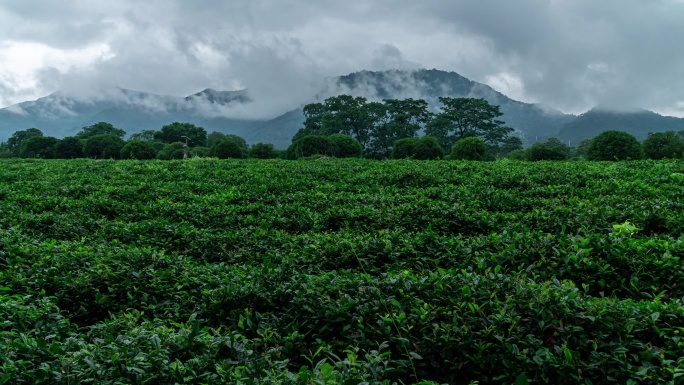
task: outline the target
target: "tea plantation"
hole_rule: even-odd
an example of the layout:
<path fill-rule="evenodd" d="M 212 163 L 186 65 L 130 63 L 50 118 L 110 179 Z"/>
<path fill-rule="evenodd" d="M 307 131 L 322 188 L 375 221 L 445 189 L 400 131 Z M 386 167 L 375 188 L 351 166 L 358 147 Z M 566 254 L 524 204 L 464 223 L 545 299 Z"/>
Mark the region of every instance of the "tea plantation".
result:
<path fill-rule="evenodd" d="M 68 161 L 0 160 L 0 384 L 66 383 L 71 384 L 362 384 L 683 384 L 684 376 L 684 161 L 530 163 L 498 162 L 326 160 L 285 161 L 279 160 L 95 161 L 84 159 Z"/>

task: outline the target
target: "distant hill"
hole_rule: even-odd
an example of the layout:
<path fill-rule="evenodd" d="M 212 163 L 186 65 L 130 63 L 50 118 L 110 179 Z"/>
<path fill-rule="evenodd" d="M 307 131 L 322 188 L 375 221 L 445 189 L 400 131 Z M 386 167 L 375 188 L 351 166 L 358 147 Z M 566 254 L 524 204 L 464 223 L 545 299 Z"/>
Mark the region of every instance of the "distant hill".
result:
<path fill-rule="evenodd" d="M 578 116 L 564 125 L 559 129 L 558 138 L 564 141 L 570 141 L 575 144 L 580 140 L 594 137 L 603 131 L 612 130 L 624 131 L 634 136 L 640 140 L 646 139 L 649 132 L 677 131 L 684 130 L 684 119 L 680 118 L 664 116 L 658 114 L 647 110 L 641 110 L 622 112 L 611 111 L 598 107 Z"/>
<path fill-rule="evenodd" d="M 249 143 L 264 142 L 273 143 L 276 148 L 286 148 L 305 119 L 300 108 L 286 112 L 274 118 L 254 119 L 237 118 L 234 108 L 260 102 L 250 97 L 249 90 L 223 91 L 207 89 L 185 97 L 174 97 L 116 88 L 91 93 L 92 97 L 78 98 L 57 92 L 37 100 L 17 104 L 0 110 L 0 140 L 5 140 L 16 131 L 34 127 L 41 129 L 47 135 L 61 137 L 73 135 L 83 127 L 101 121 L 109 122 L 131 134 L 148 129 L 157 130 L 173 121 L 188 122 L 204 127 L 208 132 L 217 131 L 243 136 Z M 613 129 L 626 131 L 643 140 L 649 132 L 684 129 L 684 119 L 662 116 L 650 111 L 618 112 L 597 108 L 578 116 L 566 114 L 547 106 L 516 101 L 486 85 L 468 79 L 456 73 L 434 70 L 362 72 L 327 79 L 317 96 L 303 103 L 317 102 L 334 95 L 349 94 L 375 100 L 390 98 L 421 98 L 427 100 L 435 111 L 439 107 L 438 96 L 483 98 L 499 106 L 506 124 L 515 129 L 526 145 L 553 137 L 575 144 L 584 138 L 593 137 L 604 131 Z"/>
<path fill-rule="evenodd" d="M 348 94 L 355 96 L 363 96 L 371 100 L 379 100 L 391 98 L 417 98 L 426 99 L 435 110 L 439 107 L 438 97 L 470 97 L 483 98 L 499 106 L 504 115 L 502 119 L 511 127 L 515 128 L 526 143 L 530 144 L 537 140 L 545 140 L 557 134 L 559 127 L 575 118 L 573 115 L 567 115 L 550 107 L 534 104 L 524 103 L 511 99 L 488 86 L 468 79 L 454 72 L 447 72 L 434 70 L 402 71 L 395 70 L 378 72 L 362 71 L 331 79 L 326 88 L 319 93 L 319 101 L 333 95 Z M 282 148 L 288 145 L 292 137 L 302 125 L 304 120 L 301 110 L 289 112 L 263 124 L 257 129 L 265 133 L 260 136 L 264 138 L 278 135 L 279 139 L 289 138 L 286 142 L 271 142 Z"/>
<path fill-rule="evenodd" d="M 35 101 L 21 103 L 0 110 L 0 138 L 6 139 L 14 132 L 32 127 L 39 128 L 46 135 L 60 137 L 73 135 L 83 127 L 102 121 L 108 122 L 130 134 L 149 129 L 158 130 L 164 125 L 177 121 L 193 123 L 204 127 L 209 131 L 218 131 L 235 133 L 242 136 L 249 136 L 251 129 L 265 122 L 224 117 L 221 109 L 231 105 L 250 102 L 245 91 L 217 91 L 209 89 L 183 98 L 159 95 L 118 88 L 102 90 L 102 93 L 92 98 L 77 98 L 57 92 Z"/>

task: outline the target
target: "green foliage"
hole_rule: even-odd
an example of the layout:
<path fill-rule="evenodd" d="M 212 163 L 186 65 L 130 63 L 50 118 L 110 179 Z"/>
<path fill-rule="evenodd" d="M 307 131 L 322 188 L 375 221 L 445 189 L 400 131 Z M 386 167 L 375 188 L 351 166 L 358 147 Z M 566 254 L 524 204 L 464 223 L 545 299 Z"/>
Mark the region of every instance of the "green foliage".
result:
<path fill-rule="evenodd" d="M 83 151 L 83 142 L 75 137 L 66 137 L 61 140 L 55 144 L 54 150 L 55 154 L 55 158 L 60 159 L 73 159 L 86 157 Z"/>
<path fill-rule="evenodd" d="M 143 130 L 143 131 L 136 133 L 132 134 L 129 139 L 130 140 L 137 140 L 141 141 L 150 142 L 154 140 L 154 136 L 157 131 L 153 130 Z"/>
<path fill-rule="evenodd" d="M 489 104 L 485 99 L 440 97 L 439 99 L 442 104 L 441 110 L 426 128 L 426 134 L 437 138 L 442 146 L 450 149 L 458 140 L 474 136 L 482 138 L 487 144 L 495 146 L 504 140 L 513 129 L 505 126 L 503 121 L 496 119 L 504 115 L 499 111 L 499 107 Z"/>
<path fill-rule="evenodd" d="M 576 157 L 586 157 L 587 155 L 588 150 L 591 143 L 591 139 L 582 139 L 574 149 L 574 151 L 572 151 L 572 155 Z"/>
<path fill-rule="evenodd" d="M 193 147 L 189 149 L 189 156 L 195 158 L 193 157 L 197 157 L 201 158 L 210 156 L 211 149 L 207 147 L 203 147 L 197 146 L 199 147 Z"/>
<path fill-rule="evenodd" d="M 55 146 L 59 141 L 59 139 L 53 137 L 37 136 L 32 136 L 23 141 L 18 154 L 20 158 L 30 158 L 53 159 L 55 158 Z"/>
<path fill-rule="evenodd" d="M 401 100 L 393 99 L 387 99 L 382 102 L 369 102 L 363 97 L 354 97 L 347 95 L 340 95 L 326 99 L 323 103 L 314 103 L 305 106 L 303 110 L 306 119 L 303 128 L 293 137 L 293 144 L 306 136 L 327 136 L 338 134 L 350 136 L 359 142 L 364 150 L 366 156 L 376 158 L 384 158 L 390 156 L 392 149 L 392 145 L 396 140 L 407 137 L 414 137 L 421 128 L 433 117 L 428 111 L 428 104 L 424 100 L 406 99 Z"/>
<path fill-rule="evenodd" d="M 597 161 L 610 161 L 631 160 L 642 159 L 643 155 L 643 151 L 641 145 L 635 137 L 625 132 L 619 131 L 606 131 L 593 138 L 587 150 L 587 159 Z"/>
<path fill-rule="evenodd" d="M 19 158 L 30 158 L 53 159 L 55 158 L 55 146 L 59 141 L 59 139 L 48 136 L 32 136 L 23 141 L 19 150 Z"/>
<path fill-rule="evenodd" d="M 369 105 L 364 97 L 353 97 L 349 95 L 339 95 L 327 99 L 322 103 L 315 103 L 307 105 L 302 109 L 305 117 L 304 127 L 294 136 L 293 143 L 302 139 L 307 136 L 328 136 L 334 134 L 343 134 L 352 136 L 364 145 L 370 140 L 373 122 L 371 112 L 375 108 L 378 103 L 372 103 Z"/>
<path fill-rule="evenodd" d="M 307 162 L 200 159 L 182 162 L 0 159 L 0 381 L 7 383 L 83 383 L 402 384 L 677 384 L 683 372 L 684 276 L 680 261 L 684 251 L 684 162 L 677 160 L 618 163 L 573 162 L 420 162 L 408 160 L 329 159 Z"/>
<path fill-rule="evenodd" d="M 276 158 L 277 154 L 274 148 L 273 144 L 268 143 L 256 143 L 250 148 L 249 155 L 250 158 L 263 159 L 269 159 Z"/>
<path fill-rule="evenodd" d="M 99 134 L 89 137 L 86 141 L 83 150 L 84 153 L 87 157 L 101 159 L 118 159 L 120 155 L 121 151 L 125 144 L 125 142 L 118 136 L 110 134 Z"/>
<path fill-rule="evenodd" d="M 417 160 L 430 160 L 442 158 L 444 155 L 444 149 L 440 146 L 438 141 L 436 138 L 429 136 L 422 136 L 417 144 L 414 149 L 415 153 L 413 158 Z"/>
<path fill-rule="evenodd" d="M 7 147 L 10 153 L 14 156 L 19 156 L 19 151 L 24 141 L 25 141 L 31 137 L 38 136 L 43 136 L 42 131 L 36 128 L 30 128 L 26 130 L 16 131 L 7 141 Z"/>
<path fill-rule="evenodd" d="M 188 123 L 174 122 L 170 124 L 163 126 L 161 130 L 154 133 L 154 139 L 165 143 L 186 142 L 189 147 L 202 146 L 207 146 L 207 133 L 204 128 L 195 126 L 194 124 Z"/>
<path fill-rule="evenodd" d="M 217 131 L 212 131 L 207 137 L 207 146 L 210 148 L 227 139 L 225 134 L 222 133 Z"/>
<path fill-rule="evenodd" d="M 349 135 L 339 134 L 335 134 L 327 137 L 327 138 L 332 144 L 333 151 L 332 154 L 334 157 L 341 158 L 359 158 L 363 156 L 363 148 L 361 144 L 356 140 Z"/>
<path fill-rule="evenodd" d="M 523 161 L 529 160 L 529 158 L 528 151 L 524 150 L 515 150 L 508 153 L 505 158 L 507 159 Z"/>
<path fill-rule="evenodd" d="M 185 151 L 185 144 L 181 142 L 177 142 L 171 143 L 165 145 L 157 154 L 157 159 L 164 160 L 183 159 Z"/>
<path fill-rule="evenodd" d="M 457 141 L 453 146 L 451 150 L 451 159 L 462 160 L 469 160 L 480 161 L 486 159 L 487 147 L 486 143 L 481 139 L 477 137 L 468 137 Z"/>
<path fill-rule="evenodd" d="M 667 131 L 669 132 L 657 133 L 649 133 L 647 138 L 643 143 L 643 148 L 646 158 L 651 159 L 663 159 L 667 158 L 672 159 L 680 159 L 684 158 L 684 140 L 678 134 L 673 131 Z"/>
<path fill-rule="evenodd" d="M 500 155 L 505 156 L 511 152 L 523 149 L 523 142 L 519 137 L 515 136 L 509 136 L 504 139 L 501 143 L 500 150 Z"/>
<path fill-rule="evenodd" d="M 236 159 L 244 158 L 245 154 L 243 148 L 237 143 L 232 140 L 225 140 L 210 149 L 210 155 L 221 159 L 238 158 Z"/>
<path fill-rule="evenodd" d="M 372 119 L 374 122 L 372 132 L 372 139 L 367 147 L 366 156 L 373 158 L 388 158 L 391 154 L 393 143 L 400 139 L 405 138 L 415 137 L 420 129 L 426 125 L 432 118 L 432 114 L 428 112 L 428 104 L 425 100 L 419 99 L 418 100 L 409 98 L 401 100 L 393 99 L 385 99 L 382 104 L 376 104 L 372 110 L 373 114 Z"/>
<path fill-rule="evenodd" d="M 120 159 L 133 159 L 142 160 L 155 159 L 157 155 L 157 152 L 153 146 L 149 142 L 145 141 L 137 140 L 129 140 L 123 147 L 120 152 Z"/>
<path fill-rule="evenodd" d="M 106 122 L 99 122 L 92 125 L 83 127 L 81 131 L 76 134 L 76 139 L 88 139 L 94 136 L 99 135 L 112 135 L 117 137 L 122 140 L 127 133 L 123 130 L 115 127 L 111 124 Z"/>
<path fill-rule="evenodd" d="M 322 155 L 333 156 L 335 149 L 333 142 L 327 137 L 316 135 L 310 135 L 302 138 L 292 144 L 287 150 L 287 159 L 294 160 L 304 157 L 309 157 L 315 155 Z"/>
<path fill-rule="evenodd" d="M 240 147 L 244 154 L 247 154 L 249 151 L 249 146 L 244 138 L 241 137 L 237 135 L 231 134 L 225 134 L 226 140 L 230 140 L 236 143 Z"/>
<path fill-rule="evenodd" d="M 392 158 L 399 159 L 412 158 L 418 160 L 428 160 L 440 158 L 444 156 L 444 151 L 439 144 L 436 138 L 427 136 L 420 138 L 406 138 L 398 140 L 393 144 Z"/>
<path fill-rule="evenodd" d="M 13 155 L 9 148 L 9 147 L 6 142 L 0 142 L 0 159 L 4 159 L 13 157 Z"/>
<path fill-rule="evenodd" d="M 563 160 L 567 159 L 570 153 L 570 148 L 555 138 L 549 138 L 546 142 L 536 143 L 527 150 L 527 156 L 529 161 L 558 160 Z"/>
<path fill-rule="evenodd" d="M 411 158 L 415 154 L 415 150 L 420 140 L 417 138 L 410 137 L 412 138 L 406 138 L 400 139 L 394 142 L 392 148 L 392 159 L 402 159 Z"/>

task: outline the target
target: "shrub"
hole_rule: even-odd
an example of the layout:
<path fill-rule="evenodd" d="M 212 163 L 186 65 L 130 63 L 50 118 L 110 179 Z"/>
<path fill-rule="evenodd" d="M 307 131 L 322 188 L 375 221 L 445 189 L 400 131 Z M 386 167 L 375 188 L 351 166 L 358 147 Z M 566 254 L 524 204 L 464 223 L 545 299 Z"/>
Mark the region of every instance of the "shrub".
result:
<path fill-rule="evenodd" d="M 224 134 L 220 132 L 214 131 L 207 135 L 207 146 L 210 148 L 227 139 L 225 134 Z"/>
<path fill-rule="evenodd" d="M 612 130 L 603 132 L 592 140 L 587 151 L 587 159 L 597 161 L 612 161 L 641 159 L 643 154 L 641 145 L 635 137 L 625 132 Z"/>
<path fill-rule="evenodd" d="M 83 143 L 78 139 L 74 137 L 66 137 L 55 144 L 55 158 L 60 159 L 67 159 L 82 158 L 85 156 L 83 150 Z"/>
<path fill-rule="evenodd" d="M 332 155 L 338 158 L 345 158 L 362 157 L 363 152 L 363 148 L 359 141 L 348 135 L 340 134 L 335 134 L 327 137 L 332 143 L 333 147 L 333 153 Z"/>
<path fill-rule="evenodd" d="M 211 155 L 220 158 L 218 159 L 239 158 L 243 158 L 244 154 L 243 150 L 240 145 L 232 140 L 224 140 L 218 144 L 213 147 L 210 151 Z"/>
<path fill-rule="evenodd" d="M 197 157 L 201 158 L 209 156 L 210 152 L 210 148 L 206 147 L 199 146 L 197 147 L 193 147 L 189 149 L 189 157 Z"/>
<path fill-rule="evenodd" d="M 261 143 L 255 143 L 251 148 L 249 154 L 250 158 L 265 159 L 276 158 L 277 156 L 276 152 L 275 152 L 273 144 Z"/>
<path fill-rule="evenodd" d="M 662 159 L 666 158 L 675 159 L 684 157 L 684 140 L 681 139 L 678 134 L 672 131 L 656 133 L 649 133 L 647 138 L 643 143 L 643 148 L 645 156 L 650 159 Z"/>
<path fill-rule="evenodd" d="M 549 138 L 546 142 L 536 143 L 527 150 L 527 157 L 529 161 L 558 160 L 563 160 L 567 159 L 570 153 L 570 148 L 555 138 Z"/>
<path fill-rule="evenodd" d="M 444 155 L 444 151 L 436 138 L 429 136 L 425 136 L 421 138 L 405 138 L 397 140 L 393 143 L 392 154 L 392 158 L 396 159 L 411 158 L 421 160 L 427 160 L 440 158 Z"/>
<path fill-rule="evenodd" d="M 505 158 L 507 159 L 523 161 L 527 161 L 528 159 L 528 152 L 525 150 L 515 150 L 508 153 Z"/>
<path fill-rule="evenodd" d="M 312 135 L 308 135 L 294 142 L 287 150 L 287 159 L 297 159 L 314 155 L 327 155 L 332 156 L 334 153 L 334 145 L 331 140 L 324 136 Z"/>
<path fill-rule="evenodd" d="M 414 159 L 423 160 L 429 160 L 436 159 L 440 158 L 444 156 L 444 151 L 435 137 L 428 136 L 424 136 L 418 142 L 414 149 Z"/>
<path fill-rule="evenodd" d="M 419 142 L 419 138 L 404 138 L 398 140 L 393 143 L 392 154 L 392 159 L 399 159 L 408 158 L 412 157 L 415 153 L 415 149 Z"/>
<path fill-rule="evenodd" d="M 157 159 L 166 160 L 179 159 L 183 159 L 184 151 L 185 144 L 181 142 L 174 142 L 176 143 L 171 143 L 164 146 L 162 150 L 157 153 Z"/>
<path fill-rule="evenodd" d="M 23 142 L 19 151 L 19 157 L 24 158 L 34 158 L 53 159 L 55 156 L 55 146 L 59 141 L 59 139 L 53 137 L 35 136 L 31 136 Z"/>
<path fill-rule="evenodd" d="M 458 160 L 472 160 L 476 161 L 485 160 L 487 149 L 486 143 L 481 139 L 477 137 L 469 137 L 457 141 L 453 146 L 451 150 L 451 159 Z"/>
<path fill-rule="evenodd" d="M 185 143 L 187 139 L 187 145 L 191 147 L 200 146 L 206 146 L 207 142 L 207 131 L 202 127 L 195 126 L 194 124 L 183 122 L 174 122 L 170 124 L 163 126 L 161 130 L 154 133 L 154 139 L 162 142 L 169 143 L 181 142 Z"/>
<path fill-rule="evenodd" d="M 118 158 L 123 147 L 124 147 L 125 143 L 120 137 L 112 134 L 98 134 L 90 137 L 85 141 L 84 152 L 86 156 L 94 158 Z"/>
<path fill-rule="evenodd" d="M 157 153 L 153 146 L 148 142 L 137 140 L 131 140 L 124 145 L 120 152 L 120 158 L 123 159 L 139 159 L 137 160 L 155 159 Z"/>

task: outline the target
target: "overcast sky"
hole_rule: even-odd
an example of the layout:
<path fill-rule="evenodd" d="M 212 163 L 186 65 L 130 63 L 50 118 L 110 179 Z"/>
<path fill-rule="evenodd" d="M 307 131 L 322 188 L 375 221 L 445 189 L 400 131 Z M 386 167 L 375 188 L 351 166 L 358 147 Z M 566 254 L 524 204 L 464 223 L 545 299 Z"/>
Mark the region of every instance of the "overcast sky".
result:
<path fill-rule="evenodd" d="M 224 90 L 248 87 L 255 97 L 294 98 L 312 91 L 320 79 L 362 70 L 433 68 L 448 70 L 487 84 L 517 100 L 544 103 L 566 112 L 580 113 L 597 104 L 625 107 L 643 107 L 671 115 L 684 116 L 684 0 L 269 0 L 1 0 L 0 5 L 0 107 L 44 96 L 60 88 L 83 93 L 100 83 L 175 96 L 185 96 L 208 87 Z"/>

